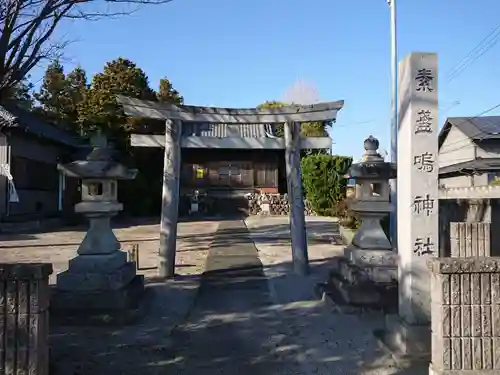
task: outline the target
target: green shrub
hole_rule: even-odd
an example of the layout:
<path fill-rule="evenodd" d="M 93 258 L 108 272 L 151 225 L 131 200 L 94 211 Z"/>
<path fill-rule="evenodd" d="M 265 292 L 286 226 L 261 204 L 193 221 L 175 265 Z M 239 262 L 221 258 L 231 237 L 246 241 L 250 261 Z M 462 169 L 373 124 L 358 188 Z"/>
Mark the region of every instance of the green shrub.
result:
<path fill-rule="evenodd" d="M 352 158 L 342 156 L 319 154 L 311 154 L 301 158 L 302 178 L 305 196 L 310 202 L 313 209 L 318 215 L 329 216 L 336 216 L 337 204 L 345 198 L 347 180 L 345 176 L 352 162 Z"/>
<path fill-rule="evenodd" d="M 336 205 L 335 216 L 339 218 L 339 224 L 346 228 L 353 229 L 357 229 L 360 227 L 361 223 L 359 219 L 349 208 L 350 203 L 354 200 L 351 198 L 345 198 Z"/>

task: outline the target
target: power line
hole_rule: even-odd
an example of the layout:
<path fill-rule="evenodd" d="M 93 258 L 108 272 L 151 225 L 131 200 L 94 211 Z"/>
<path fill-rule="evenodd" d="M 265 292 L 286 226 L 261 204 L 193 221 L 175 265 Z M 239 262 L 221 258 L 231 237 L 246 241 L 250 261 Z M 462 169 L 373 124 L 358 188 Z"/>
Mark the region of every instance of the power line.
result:
<path fill-rule="evenodd" d="M 489 34 L 482 39 L 461 61 L 454 66 L 448 75 L 447 83 L 450 82 L 456 78 L 481 57 L 498 43 L 500 35 L 500 24 L 499 24 L 491 30 Z"/>
<path fill-rule="evenodd" d="M 493 28 L 487 36 L 486 36 L 471 50 L 468 53 L 462 60 L 453 67 L 448 75 L 449 81 L 458 75 L 461 70 L 462 72 L 464 68 L 473 56 L 478 50 L 483 49 L 491 43 L 497 36 L 500 29 L 500 24 Z M 488 41 L 485 46 L 485 42 L 492 37 L 492 40 Z"/>
<path fill-rule="evenodd" d="M 447 82 L 450 82 L 456 78 L 475 62 L 498 43 L 500 35 L 500 24 L 499 24 L 491 30 L 473 49 L 469 51 L 465 57 L 453 67 L 448 76 Z M 468 118 L 455 126 L 460 125 L 466 122 L 469 122 L 478 129 L 478 132 L 470 137 L 468 138 L 473 138 L 485 134 L 485 129 L 479 129 L 471 120 L 475 119 L 500 107 L 500 103 L 474 116 Z M 463 148 L 463 146 L 460 146 L 440 153 L 441 156 Z M 468 140 L 458 140 L 460 141 L 453 142 L 447 145 L 448 146 L 464 144 L 468 142 Z M 492 123 L 491 126 L 496 126 L 500 124 Z M 483 138 L 487 139 L 488 137 Z"/>

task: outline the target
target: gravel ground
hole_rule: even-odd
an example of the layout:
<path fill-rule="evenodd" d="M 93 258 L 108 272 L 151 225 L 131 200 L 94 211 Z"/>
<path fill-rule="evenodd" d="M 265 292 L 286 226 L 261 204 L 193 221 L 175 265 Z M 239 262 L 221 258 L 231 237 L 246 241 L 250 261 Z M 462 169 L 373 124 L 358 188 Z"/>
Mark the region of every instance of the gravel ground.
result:
<path fill-rule="evenodd" d="M 166 351 L 170 350 L 171 344 L 169 337 L 172 330 L 178 323 L 183 321 L 191 308 L 198 292 L 200 276 L 205 268 L 208 251 L 219 222 L 215 221 L 181 222 L 178 228 L 177 255 L 176 260 L 178 277 L 175 281 L 159 282 L 154 281 L 159 229 L 158 224 L 140 225 L 114 229 L 115 233 L 125 250 L 135 243 L 140 244 L 140 266 L 144 269 L 138 272 L 145 275 L 147 285 L 149 306 L 146 318 L 136 325 L 121 328 L 107 327 L 74 327 L 51 325 L 50 330 L 51 362 L 51 375 L 79 375 L 114 374 L 135 375 L 139 373 L 150 374 L 158 374 L 156 365 L 164 360 Z M 63 230 L 55 232 L 32 234 L 18 234 L 0 235 L 0 262 L 50 262 L 54 264 L 54 273 L 51 278 L 51 283 L 55 283 L 55 275 L 66 269 L 68 260 L 75 256 L 77 247 L 86 232 L 78 230 Z"/>
<path fill-rule="evenodd" d="M 136 325 L 119 329 L 110 327 L 51 327 L 51 375 L 139 374 L 214 375 L 218 374 L 243 375 L 322 374 L 359 375 L 423 375 L 422 369 L 398 369 L 390 356 L 379 350 L 371 330 L 381 326 L 382 316 L 373 314 L 358 316 L 333 313 L 314 295 L 314 285 L 327 277 L 331 257 L 341 253 L 336 222 L 325 218 L 307 218 L 311 267 L 312 273 L 308 278 L 292 274 L 288 218 L 254 217 L 246 220 L 246 228 L 241 221 L 213 221 L 179 224 L 177 268 L 180 278 L 166 283 L 154 282 L 155 269 L 142 270 L 149 282 L 151 306 L 145 319 Z M 0 261 L 48 261 L 54 263 L 56 272 L 64 271 L 84 233 L 76 231 L 18 236 L 0 236 Z M 141 267 L 150 268 L 156 263 L 158 225 L 145 225 L 115 230 L 125 248 L 133 243 L 140 243 Z M 199 275 L 206 269 L 204 276 Z"/>
<path fill-rule="evenodd" d="M 399 369 L 390 355 L 380 349 L 372 332 L 383 326 L 383 316 L 379 314 L 351 315 L 332 313 L 314 293 L 314 284 L 326 280 L 330 266 L 331 258 L 342 254 L 343 245 L 324 244 L 320 241 L 338 243 L 338 227 L 334 220 L 329 218 L 311 217 L 307 218 L 309 245 L 308 251 L 311 267 L 311 276 L 301 277 L 293 274 L 288 218 L 284 217 L 261 218 L 251 217 L 245 221 L 258 251 L 268 283 L 268 287 L 278 318 L 288 330 L 287 335 L 292 347 L 302 348 L 295 359 L 302 365 L 302 374 L 338 375 L 427 375 L 428 371 L 427 366 L 408 364 L 400 364 Z"/>
<path fill-rule="evenodd" d="M 27 234 L 0 234 L 0 262 L 49 262 L 53 264 L 54 271 L 50 279 L 50 284 L 55 284 L 57 274 L 67 269 L 69 260 L 76 256 L 76 251 L 85 234 L 85 228 L 75 229 L 71 228 L 52 232 Z M 219 224 L 219 221 L 195 221 L 178 224 L 178 233 L 176 261 L 178 268 L 176 272 L 182 275 L 193 275 L 200 274 L 203 270 L 208 247 Z M 156 276 L 156 267 L 159 236 L 159 224 L 145 224 L 114 228 L 114 232 L 122 246 L 122 250 L 127 251 L 135 244 L 139 244 L 140 250 L 140 265 L 141 269 L 138 273 L 150 278 Z"/>

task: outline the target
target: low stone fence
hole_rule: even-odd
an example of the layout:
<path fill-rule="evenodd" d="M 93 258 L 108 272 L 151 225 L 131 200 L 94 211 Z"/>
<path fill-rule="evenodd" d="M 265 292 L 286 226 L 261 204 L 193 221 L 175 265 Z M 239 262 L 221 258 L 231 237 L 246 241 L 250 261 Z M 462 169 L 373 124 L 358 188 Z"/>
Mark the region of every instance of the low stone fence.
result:
<path fill-rule="evenodd" d="M 261 203 L 264 199 L 269 202 L 269 215 L 289 215 L 289 209 L 288 198 L 287 194 L 274 194 L 270 193 L 264 194 L 257 193 L 247 194 L 247 196 L 249 207 L 248 215 L 258 215 L 262 213 Z M 306 200 L 304 201 L 305 209 L 305 215 L 310 216 L 316 216 L 309 202 Z"/>
<path fill-rule="evenodd" d="M 48 375 L 49 369 L 49 349 L 48 338 L 49 330 L 48 309 L 50 296 L 48 282 L 49 276 L 52 272 L 52 264 L 0 264 L 0 354 L 0 374 L 19 374 Z"/>
<path fill-rule="evenodd" d="M 491 256 L 491 224 L 488 222 L 450 222 L 450 233 L 451 257 L 480 257 Z"/>
<path fill-rule="evenodd" d="M 500 258 L 470 258 L 438 258 L 429 260 L 428 265 L 431 272 L 432 353 L 432 361 L 429 373 L 437 375 L 500 374 Z"/>

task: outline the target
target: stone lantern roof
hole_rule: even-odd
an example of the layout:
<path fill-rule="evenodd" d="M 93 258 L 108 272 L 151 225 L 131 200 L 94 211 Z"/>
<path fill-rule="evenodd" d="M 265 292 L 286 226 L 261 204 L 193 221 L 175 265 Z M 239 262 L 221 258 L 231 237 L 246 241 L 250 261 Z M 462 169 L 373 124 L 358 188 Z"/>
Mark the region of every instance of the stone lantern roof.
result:
<path fill-rule="evenodd" d="M 386 180 L 395 178 L 397 174 L 396 171 L 396 163 L 385 162 L 383 158 L 378 151 L 379 145 L 379 140 L 371 135 L 364 141 L 364 147 L 365 151 L 360 162 L 352 164 L 348 173 L 348 178 L 358 180 L 362 179 L 379 180 Z"/>
<path fill-rule="evenodd" d="M 79 160 L 66 164 L 62 164 L 58 165 L 58 169 L 68 176 L 83 179 L 105 179 L 128 180 L 135 179 L 138 170 L 129 168 L 113 159 L 113 150 L 108 145 L 106 137 L 99 134 L 91 139 L 92 150 L 85 160 Z"/>

